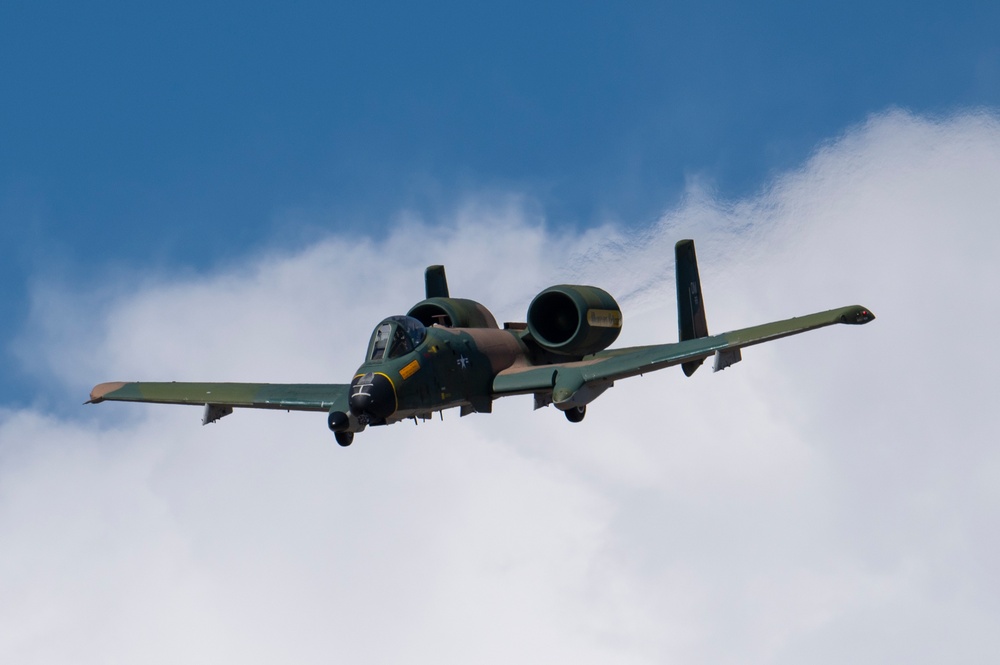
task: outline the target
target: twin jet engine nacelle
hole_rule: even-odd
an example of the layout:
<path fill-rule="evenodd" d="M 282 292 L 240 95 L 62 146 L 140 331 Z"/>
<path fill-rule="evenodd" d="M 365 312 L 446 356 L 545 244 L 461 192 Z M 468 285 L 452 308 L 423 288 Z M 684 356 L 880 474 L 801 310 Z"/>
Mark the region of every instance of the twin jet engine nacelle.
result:
<path fill-rule="evenodd" d="M 527 313 L 527 326 L 532 339 L 547 351 L 562 355 L 580 357 L 603 350 L 612 344 L 621 333 L 622 319 L 620 307 L 611 295 L 602 289 L 593 286 L 557 285 L 544 290 L 532 300 Z"/>
<path fill-rule="evenodd" d="M 526 344 L 533 343 L 547 352 L 563 356 L 580 357 L 600 351 L 611 345 L 620 334 L 622 323 L 621 309 L 611 295 L 598 287 L 577 285 L 557 285 L 545 289 L 534 298 L 528 308 L 526 325 L 528 334 L 521 337 Z M 476 301 L 451 297 L 442 294 L 429 297 L 411 308 L 407 314 L 427 326 L 437 324 L 445 327 L 462 328 L 498 328 L 496 320 L 486 307 Z"/>
<path fill-rule="evenodd" d="M 437 324 L 445 327 L 462 328 L 498 328 L 497 322 L 491 312 L 483 305 L 475 301 L 467 299 L 446 297 L 430 297 L 413 306 L 406 314 L 418 320 L 426 326 Z"/>

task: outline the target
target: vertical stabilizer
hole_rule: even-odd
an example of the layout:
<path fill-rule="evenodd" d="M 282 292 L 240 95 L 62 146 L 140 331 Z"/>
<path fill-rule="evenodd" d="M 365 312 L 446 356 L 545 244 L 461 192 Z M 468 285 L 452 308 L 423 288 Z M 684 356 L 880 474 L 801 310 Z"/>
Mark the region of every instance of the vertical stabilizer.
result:
<path fill-rule="evenodd" d="M 444 265 L 433 265 L 428 267 L 425 272 L 425 280 L 426 298 L 430 299 L 436 297 L 445 298 L 449 298 L 449 292 Z"/>
<path fill-rule="evenodd" d="M 679 340 L 684 341 L 708 336 L 708 330 L 694 244 L 694 240 L 686 239 L 675 243 L 675 258 Z M 683 363 L 682 368 L 686 376 L 691 376 L 704 361 L 698 360 Z"/>

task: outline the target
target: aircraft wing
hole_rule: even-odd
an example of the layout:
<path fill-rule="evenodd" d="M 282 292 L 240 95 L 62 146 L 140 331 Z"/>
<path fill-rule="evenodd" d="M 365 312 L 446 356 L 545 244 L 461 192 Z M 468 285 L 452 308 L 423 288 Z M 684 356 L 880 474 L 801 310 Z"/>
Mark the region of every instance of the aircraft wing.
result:
<path fill-rule="evenodd" d="M 868 309 L 860 306 L 850 306 L 709 336 L 674 343 L 606 350 L 577 361 L 540 366 L 512 367 L 499 373 L 493 383 L 494 397 L 517 394 L 553 392 L 552 398 L 557 404 L 572 400 L 575 395 L 589 386 L 594 397 L 611 385 L 613 381 L 693 361 L 697 362 L 716 355 L 716 369 L 720 369 L 739 361 L 741 348 L 835 324 L 864 324 L 876 318 Z M 586 400 L 589 395 L 579 394 L 578 400 Z"/>
<path fill-rule="evenodd" d="M 341 403 L 346 411 L 349 397 L 349 384 L 279 384 L 257 383 L 199 383 L 177 382 L 109 382 L 95 386 L 87 403 L 99 403 L 105 401 L 116 401 L 202 405 L 206 407 L 203 425 L 229 414 L 234 407 L 311 411 L 328 411 L 336 404 Z"/>

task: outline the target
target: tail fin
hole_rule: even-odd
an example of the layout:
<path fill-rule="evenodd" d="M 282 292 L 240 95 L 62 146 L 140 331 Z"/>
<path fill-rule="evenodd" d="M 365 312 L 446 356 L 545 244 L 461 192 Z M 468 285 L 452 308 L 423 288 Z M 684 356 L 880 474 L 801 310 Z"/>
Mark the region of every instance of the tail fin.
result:
<path fill-rule="evenodd" d="M 692 239 L 677 241 L 675 248 L 675 258 L 679 340 L 684 341 L 708 336 L 708 331 L 694 243 Z M 701 359 L 683 363 L 682 368 L 686 376 L 691 376 L 705 360 Z"/>
<path fill-rule="evenodd" d="M 430 299 L 435 297 L 448 298 L 449 292 L 444 265 L 433 265 L 428 267 L 425 272 L 425 282 L 426 298 Z"/>

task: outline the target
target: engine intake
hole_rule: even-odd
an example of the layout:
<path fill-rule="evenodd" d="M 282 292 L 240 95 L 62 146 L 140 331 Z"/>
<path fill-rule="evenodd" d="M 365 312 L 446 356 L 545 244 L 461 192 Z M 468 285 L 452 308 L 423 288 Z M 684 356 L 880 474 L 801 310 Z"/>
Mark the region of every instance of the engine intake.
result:
<path fill-rule="evenodd" d="M 611 295 L 598 287 L 571 285 L 557 285 L 544 290 L 535 297 L 529 306 L 527 316 L 527 325 L 532 338 L 542 347 L 554 353 L 573 356 L 584 356 L 605 349 L 616 340 L 621 331 L 622 319 L 620 307 Z"/>
<path fill-rule="evenodd" d="M 408 315 L 420 321 L 426 326 L 437 324 L 447 327 L 470 328 L 498 328 L 496 320 L 486 307 L 475 301 L 467 299 L 443 297 L 431 297 L 418 303 L 408 311 Z"/>

